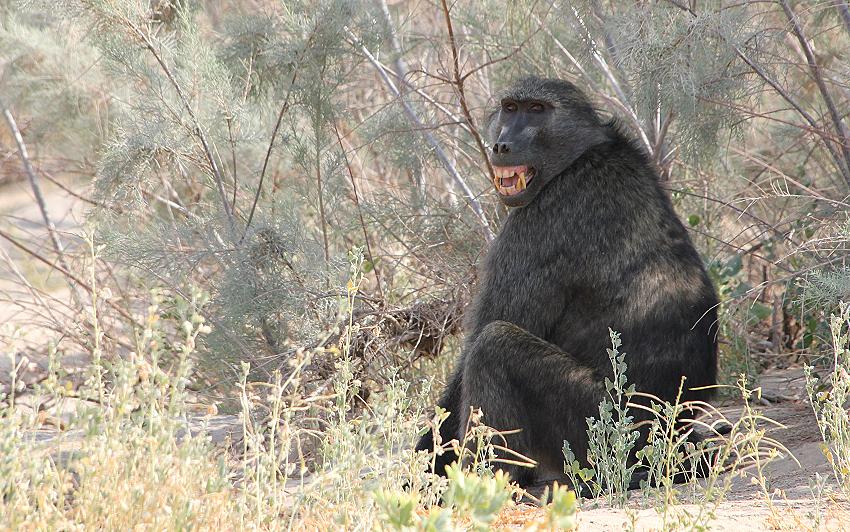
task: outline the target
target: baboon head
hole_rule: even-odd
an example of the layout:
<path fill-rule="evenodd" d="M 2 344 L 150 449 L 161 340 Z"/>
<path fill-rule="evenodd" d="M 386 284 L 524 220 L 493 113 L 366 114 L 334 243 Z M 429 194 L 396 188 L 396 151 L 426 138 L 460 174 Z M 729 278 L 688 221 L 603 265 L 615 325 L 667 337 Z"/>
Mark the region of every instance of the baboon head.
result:
<path fill-rule="evenodd" d="M 530 77 L 518 81 L 500 96 L 499 107 L 488 116 L 487 134 L 490 145 L 490 156 L 495 175 L 494 184 L 501 200 L 508 206 L 519 207 L 529 204 L 549 182 L 558 176 L 589 148 L 606 141 L 605 129 L 586 96 L 571 83 L 561 80 Z"/>

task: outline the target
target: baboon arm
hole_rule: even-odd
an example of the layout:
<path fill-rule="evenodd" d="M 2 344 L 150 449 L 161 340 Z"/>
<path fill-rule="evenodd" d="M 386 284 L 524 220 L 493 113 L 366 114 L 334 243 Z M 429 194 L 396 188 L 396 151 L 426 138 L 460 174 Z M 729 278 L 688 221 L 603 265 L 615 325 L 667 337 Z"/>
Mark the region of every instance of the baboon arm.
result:
<path fill-rule="evenodd" d="M 485 403 L 501 403 L 506 400 L 520 400 L 514 393 L 540 399 L 549 398 L 556 401 L 560 398 L 569 396 L 571 402 L 592 400 L 594 409 L 604 390 L 604 377 L 591 368 L 557 346 L 534 335 L 515 324 L 497 321 L 487 325 L 465 353 L 462 383 L 464 389 L 487 390 L 492 397 L 492 402 L 482 398 Z M 464 400 L 471 399 L 465 393 Z"/>
<path fill-rule="evenodd" d="M 540 478 L 563 475 L 563 457 L 560 450 L 567 439 L 578 456 L 586 456 L 586 418 L 598 414 L 598 406 L 605 393 L 604 379 L 592 369 L 558 347 L 511 323 L 496 321 L 487 325 L 465 353 L 462 384 L 462 403 L 465 408 L 460 416 L 461 430 L 465 430 L 470 408 L 481 408 L 484 424 L 503 433 L 511 432 L 503 438 L 507 447 L 538 462 L 538 467 L 533 471 L 513 465 L 500 466 L 521 484 L 533 476 Z"/>

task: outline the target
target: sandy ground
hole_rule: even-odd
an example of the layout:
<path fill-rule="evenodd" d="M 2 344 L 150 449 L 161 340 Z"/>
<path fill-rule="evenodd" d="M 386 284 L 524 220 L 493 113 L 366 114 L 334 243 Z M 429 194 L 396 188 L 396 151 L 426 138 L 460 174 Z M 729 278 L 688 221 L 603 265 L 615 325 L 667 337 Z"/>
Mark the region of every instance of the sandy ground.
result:
<path fill-rule="evenodd" d="M 759 405 L 760 412 L 783 425 L 769 430 L 769 434 L 787 447 L 793 455 L 777 459 L 767 466 L 764 474 L 768 484 L 769 498 L 749 476 L 734 479 L 727 499 L 716 510 L 710 524 L 711 530 L 810 530 L 819 522 L 821 530 L 850 530 L 850 510 L 845 501 L 824 496 L 815 498 L 810 487 L 817 473 L 834 484 L 830 467 L 821 450 L 821 437 L 812 412 L 805 399 L 804 380 L 801 369 L 765 372 L 759 380 L 766 396 L 775 400 Z M 25 355 L 19 378 L 29 385 L 46 376 L 46 354 L 20 348 L 30 334 L 44 346 L 45 335 L 58 334 L 38 326 L 46 317 L 28 311 L 37 293 L 47 294 L 59 301 L 69 301 L 70 295 L 63 278 L 48 268 L 37 265 L 0 238 L 0 327 L 7 329 L 0 339 L 0 387 L 8 389 L 11 363 L 19 364 Z M 0 186 L 0 228 L 19 237 L 24 236 L 30 245 L 51 255 L 42 220 L 26 181 Z M 660 510 L 642 505 L 640 492 L 632 492 L 632 503 L 629 510 L 612 509 L 593 501 L 586 501 L 579 515 L 579 530 L 657 530 L 663 528 L 664 516 Z M 50 213 L 68 246 L 80 246 L 79 234 L 85 210 L 80 201 L 50 183 L 43 183 Z M 195 431 L 204 423 L 212 433 L 213 440 L 224 444 L 238 437 L 238 419 L 233 416 L 215 416 L 190 428 Z M 501 516 L 496 528 L 518 529 L 540 515 L 541 509 L 521 504 Z M 68 370 L 80 372 L 89 362 L 84 353 L 64 353 L 62 363 Z M 20 327 L 24 337 L 12 348 L 7 333 L 10 328 Z M 33 435 L 35 440 L 50 439 L 56 435 L 55 429 L 47 428 Z M 722 409 L 730 419 L 740 415 L 741 407 L 732 405 Z M 699 510 L 695 504 L 671 508 L 671 513 L 686 511 L 694 514 Z M 33 283 L 34 290 L 21 290 L 21 274 Z M 69 405 L 59 416 L 69 415 L 74 405 Z M 19 401 L 26 408 L 27 398 L 25 393 Z"/>

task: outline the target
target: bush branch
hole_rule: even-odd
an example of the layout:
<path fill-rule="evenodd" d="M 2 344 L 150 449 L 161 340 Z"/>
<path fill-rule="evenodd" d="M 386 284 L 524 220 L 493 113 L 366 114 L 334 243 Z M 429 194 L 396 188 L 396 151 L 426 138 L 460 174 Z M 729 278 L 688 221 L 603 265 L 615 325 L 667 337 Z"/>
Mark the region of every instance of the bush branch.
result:
<path fill-rule="evenodd" d="M 838 112 L 821 72 L 821 68 L 816 59 L 809 43 L 804 34 L 798 18 L 786 0 L 779 1 L 792 27 L 793 32 L 800 44 L 804 53 L 810 70 L 828 110 L 838 137 L 841 151 L 844 158 L 844 175 L 847 182 L 850 187 L 850 138 L 841 116 Z"/>
<path fill-rule="evenodd" d="M 393 95 L 399 100 L 406 115 L 416 128 L 420 130 L 427 143 L 434 151 L 443 168 L 448 172 L 456 186 L 462 191 L 478 219 L 484 231 L 484 237 L 489 244 L 495 236 L 490 226 L 481 204 L 469 186 L 450 161 L 436 138 L 431 134 L 410 105 L 404 98 L 384 67 L 362 43 L 350 29 L 346 28 L 352 45 L 358 48 L 377 71 L 383 82 Z"/>
<path fill-rule="evenodd" d="M 448 34 L 449 43 L 452 55 L 453 65 L 453 84 L 458 94 L 459 100 L 463 114 L 469 126 L 469 130 L 473 137 L 485 163 L 491 184 L 495 179 L 495 174 L 483 140 L 476 126 L 473 118 L 468 106 L 464 86 L 465 77 L 461 77 L 459 63 L 459 55 L 453 29 L 449 8 L 445 0 L 441 0 L 442 9 Z"/>
<path fill-rule="evenodd" d="M 44 197 L 35 171 L 30 160 L 27 149 L 20 130 L 13 116 L 4 103 L 0 99 L 0 107 L 17 146 L 17 150 L 32 190 L 52 244 L 57 256 L 57 260 L 61 268 L 66 271 L 70 270 L 64 254 L 64 248 L 53 221 L 49 215 Z M 73 298 L 78 305 L 82 305 L 82 299 L 73 281 L 70 285 Z M 70 276 L 68 280 L 74 280 Z"/>
<path fill-rule="evenodd" d="M 200 142 L 214 179 L 219 196 L 228 222 L 232 240 L 236 242 L 236 231 L 233 213 L 224 188 L 224 180 L 218 164 L 200 122 L 197 117 L 188 98 L 171 70 L 158 50 L 150 36 L 128 18 L 124 18 L 123 21 L 141 43 L 150 53 L 159 65 L 169 82 L 175 90 L 178 98 L 191 119 L 193 127 L 193 133 Z"/>

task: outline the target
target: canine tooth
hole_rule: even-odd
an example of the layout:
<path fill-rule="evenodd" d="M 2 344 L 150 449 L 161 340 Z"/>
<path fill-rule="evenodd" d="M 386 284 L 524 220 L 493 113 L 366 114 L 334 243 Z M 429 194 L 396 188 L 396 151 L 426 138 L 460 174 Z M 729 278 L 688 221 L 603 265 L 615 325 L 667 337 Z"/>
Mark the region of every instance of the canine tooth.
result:
<path fill-rule="evenodd" d="M 519 191 L 525 190 L 526 186 L 526 173 L 523 171 L 519 173 L 519 178 L 516 187 Z"/>

